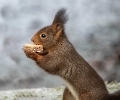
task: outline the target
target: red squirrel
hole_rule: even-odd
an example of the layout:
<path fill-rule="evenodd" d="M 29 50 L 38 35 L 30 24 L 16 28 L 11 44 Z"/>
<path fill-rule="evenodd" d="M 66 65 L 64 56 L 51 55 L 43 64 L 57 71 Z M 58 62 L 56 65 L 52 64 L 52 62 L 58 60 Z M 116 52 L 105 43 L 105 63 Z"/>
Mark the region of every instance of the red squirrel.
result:
<path fill-rule="evenodd" d="M 35 61 L 38 66 L 47 72 L 51 74 L 56 75 L 62 78 L 65 82 L 67 86 L 64 91 L 62 100 L 120 100 L 120 89 L 119 91 L 112 94 L 109 94 L 107 90 L 103 80 L 91 66 L 85 61 L 83 57 L 81 57 L 67 38 L 65 31 L 65 23 L 66 23 L 68 19 L 68 15 L 66 13 L 66 9 L 63 8 L 59 10 L 58 11 L 55 16 L 52 24 L 41 29 L 31 38 L 31 41 L 36 45 L 42 45 L 43 47 L 43 52 L 41 53 L 36 52 L 36 50 L 34 49 L 28 49 L 25 47 L 23 48 L 24 52 L 28 58 L 30 58 Z"/>

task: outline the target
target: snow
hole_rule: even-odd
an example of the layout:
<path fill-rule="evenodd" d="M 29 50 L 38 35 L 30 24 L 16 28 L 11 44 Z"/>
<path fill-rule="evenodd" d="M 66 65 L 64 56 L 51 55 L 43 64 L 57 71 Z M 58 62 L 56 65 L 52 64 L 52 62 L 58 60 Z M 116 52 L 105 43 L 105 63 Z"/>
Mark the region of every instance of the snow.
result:
<path fill-rule="evenodd" d="M 15 90 L 3 91 L 0 92 L 0 100 L 62 100 L 62 95 L 65 87 L 61 86 L 59 87 L 51 88 L 47 88 L 43 87 L 45 88 L 30 89 Z M 120 89 L 120 83 L 114 82 L 108 84 L 106 81 L 107 88 L 111 94 L 112 93 L 113 93 Z"/>
<path fill-rule="evenodd" d="M 50 88 L 45 88 L 31 89 L 16 90 L 10 91 L 1 91 L 0 94 L 0 100 L 61 100 L 64 88 L 65 87 L 60 86 L 62 87 Z"/>

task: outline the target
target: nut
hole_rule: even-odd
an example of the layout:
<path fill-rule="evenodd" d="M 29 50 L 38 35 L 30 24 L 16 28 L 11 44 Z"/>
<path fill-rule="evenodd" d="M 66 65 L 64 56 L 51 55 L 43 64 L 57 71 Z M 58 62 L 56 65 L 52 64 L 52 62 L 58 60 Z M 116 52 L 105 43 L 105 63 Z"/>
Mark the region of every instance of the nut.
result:
<path fill-rule="evenodd" d="M 23 49 L 28 49 L 34 51 L 32 52 L 41 53 L 43 52 L 43 46 L 41 45 L 28 44 L 25 44 L 23 47 Z"/>

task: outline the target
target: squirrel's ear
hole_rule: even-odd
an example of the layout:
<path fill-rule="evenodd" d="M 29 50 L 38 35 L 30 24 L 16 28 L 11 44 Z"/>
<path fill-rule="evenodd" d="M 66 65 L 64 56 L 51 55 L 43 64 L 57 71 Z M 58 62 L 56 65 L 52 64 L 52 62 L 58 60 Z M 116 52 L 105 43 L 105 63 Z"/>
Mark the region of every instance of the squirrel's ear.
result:
<path fill-rule="evenodd" d="M 66 14 L 66 10 L 67 9 L 63 8 L 59 10 L 58 11 L 56 14 L 52 25 L 56 24 L 57 23 L 61 23 L 63 25 L 67 22 L 68 18 L 68 15 Z"/>
<path fill-rule="evenodd" d="M 56 36 L 57 34 L 57 37 L 60 36 L 60 35 L 64 29 L 64 26 L 68 19 L 68 16 L 66 14 L 66 9 L 63 8 L 59 10 L 56 14 L 53 22 L 52 25 L 53 32 L 54 32 Z"/>

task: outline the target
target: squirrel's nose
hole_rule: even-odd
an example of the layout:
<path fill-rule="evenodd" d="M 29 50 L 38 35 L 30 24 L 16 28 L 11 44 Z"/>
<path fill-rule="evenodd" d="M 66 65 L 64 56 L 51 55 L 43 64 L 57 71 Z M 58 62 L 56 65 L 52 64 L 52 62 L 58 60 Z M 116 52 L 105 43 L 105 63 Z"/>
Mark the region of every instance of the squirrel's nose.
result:
<path fill-rule="evenodd" d="M 34 37 L 33 38 L 32 36 L 31 41 L 34 42 Z"/>

